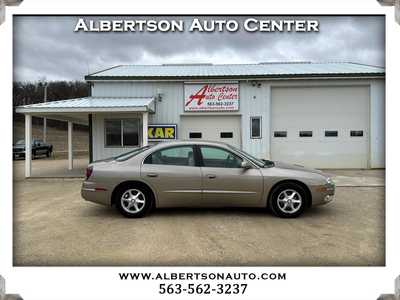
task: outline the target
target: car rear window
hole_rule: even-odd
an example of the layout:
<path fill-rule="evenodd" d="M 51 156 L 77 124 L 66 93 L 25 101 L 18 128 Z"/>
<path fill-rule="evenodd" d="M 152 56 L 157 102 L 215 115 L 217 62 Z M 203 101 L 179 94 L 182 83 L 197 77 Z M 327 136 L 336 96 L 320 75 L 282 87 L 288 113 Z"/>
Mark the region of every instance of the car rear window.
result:
<path fill-rule="evenodd" d="M 147 146 L 146 146 L 139 148 L 137 148 L 131 151 L 127 152 L 113 158 L 117 161 L 125 161 L 147 150 L 151 148 L 153 146 L 151 145 Z"/>

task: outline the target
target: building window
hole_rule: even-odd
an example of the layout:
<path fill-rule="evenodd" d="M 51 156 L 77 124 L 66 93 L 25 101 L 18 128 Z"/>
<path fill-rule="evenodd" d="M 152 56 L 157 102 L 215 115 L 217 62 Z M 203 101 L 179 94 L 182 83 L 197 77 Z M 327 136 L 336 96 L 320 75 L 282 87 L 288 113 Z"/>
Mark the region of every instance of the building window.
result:
<path fill-rule="evenodd" d="M 233 138 L 233 132 L 221 132 L 220 134 L 220 138 Z"/>
<path fill-rule="evenodd" d="M 139 119 L 109 119 L 104 121 L 105 127 L 105 147 L 126 147 L 139 146 L 139 133 L 140 123 Z"/>
<path fill-rule="evenodd" d="M 363 130 L 351 130 L 350 135 L 352 137 L 363 137 Z"/>
<path fill-rule="evenodd" d="M 274 137 L 281 138 L 285 137 L 286 139 L 287 135 L 287 131 L 275 131 L 274 133 Z"/>
<path fill-rule="evenodd" d="M 338 131 L 325 131 L 325 137 L 338 137 Z"/>
<path fill-rule="evenodd" d="M 299 134 L 300 137 L 312 137 L 313 133 L 312 131 L 300 131 Z"/>
<path fill-rule="evenodd" d="M 258 139 L 262 137 L 261 134 L 261 117 L 252 117 L 250 118 L 251 122 L 251 138 L 254 139 Z"/>
<path fill-rule="evenodd" d="M 200 132 L 190 132 L 189 134 L 189 138 L 192 139 L 201 139 L 202 137 L 202 133 Z"/>

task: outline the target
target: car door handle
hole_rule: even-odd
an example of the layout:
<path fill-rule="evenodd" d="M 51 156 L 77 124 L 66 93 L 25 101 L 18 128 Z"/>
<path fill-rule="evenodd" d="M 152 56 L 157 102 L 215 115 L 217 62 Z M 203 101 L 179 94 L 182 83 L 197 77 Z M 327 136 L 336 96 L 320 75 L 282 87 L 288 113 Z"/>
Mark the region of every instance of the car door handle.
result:
<path fill-rule="evenodd" d="M 216 177 L 216 175 L 214 174 L 209 174 L 206 176 L 210 179 L 215 179 Z"/>
<path fill-rule="evenodd" d="M 147 176 L 150 177 L 158 177 L 158 174 L 154 173 L 148 173 Z"/>

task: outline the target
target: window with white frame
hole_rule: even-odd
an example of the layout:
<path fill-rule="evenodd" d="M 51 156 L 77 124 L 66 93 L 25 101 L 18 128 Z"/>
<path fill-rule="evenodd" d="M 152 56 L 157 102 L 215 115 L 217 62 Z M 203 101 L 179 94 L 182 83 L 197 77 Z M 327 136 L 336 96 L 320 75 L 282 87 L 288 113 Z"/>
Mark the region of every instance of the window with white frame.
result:
<path fill-rule="evenodd" d="M 106 119 L 104 123 L 105 129 L 105 147 L 125 147 L 140 146 L 140 120 L 137 118 L 131 118 L 129 119 Z"/>
<path fill-rule="evenodd" d="M 261 132 L 261 117 L 257 116 L 259 117 L 251 117 L 250 120 L 251 125 L 250 123 L 251 138 L 254 139 L 259 139 L 262 137 Z"/>

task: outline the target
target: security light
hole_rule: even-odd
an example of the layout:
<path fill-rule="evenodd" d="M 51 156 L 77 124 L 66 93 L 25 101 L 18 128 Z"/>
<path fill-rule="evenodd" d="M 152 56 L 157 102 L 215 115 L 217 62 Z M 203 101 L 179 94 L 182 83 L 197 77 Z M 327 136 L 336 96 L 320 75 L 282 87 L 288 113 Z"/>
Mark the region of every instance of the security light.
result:
<path fill-rule="evenodd" d="M 395 6 L 395 16 L 396 20 L 400 25 L 400 0 L 378 0 L 379 3 L 383 6 Z"/>

